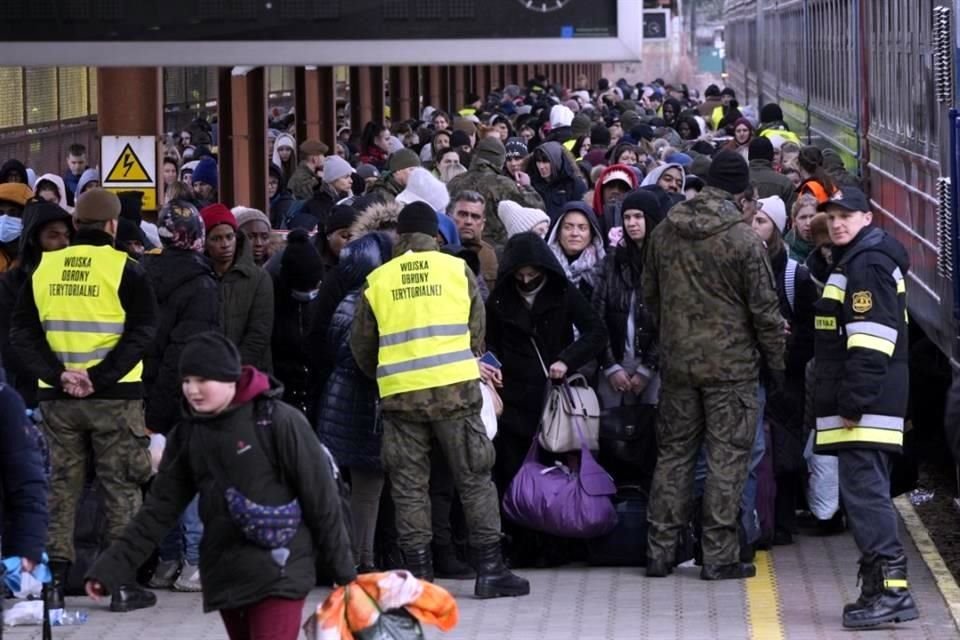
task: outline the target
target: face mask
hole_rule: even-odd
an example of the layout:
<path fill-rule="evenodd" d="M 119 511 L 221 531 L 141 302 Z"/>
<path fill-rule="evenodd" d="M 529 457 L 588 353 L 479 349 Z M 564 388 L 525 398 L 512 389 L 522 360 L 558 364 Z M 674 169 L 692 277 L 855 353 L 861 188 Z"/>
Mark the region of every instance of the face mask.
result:
<path fill-rule="evenodd" d="M 541 274 L 540 276 L 531 279 L 525 282 L 517 281 L 516 283 L 517 287 L 521 292 L 528 293 L 535 291 L 544 282 L 545 276 Z"/>
<path fill-rule="evenodd" d="M 8 215 L 0 215 L 0 242 L 5 243 L 11 242 L 19 238 L 22 232 L 22 221 L 20 218 Z"/>

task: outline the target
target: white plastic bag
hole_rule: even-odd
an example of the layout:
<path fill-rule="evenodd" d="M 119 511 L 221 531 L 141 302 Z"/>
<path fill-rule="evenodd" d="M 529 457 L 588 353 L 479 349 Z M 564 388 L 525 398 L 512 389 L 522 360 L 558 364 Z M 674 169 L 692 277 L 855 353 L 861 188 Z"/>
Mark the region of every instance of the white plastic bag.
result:
<path fill-rule="evenodd" d="M 486 383 L 481 382 L 479 383 L 483 399 L 483 405 L 481 411 L 481 418 L 484 424 L 488 438 L 492 441 L 496 435 L 498 427 L 498 419 L 496 413 L 495 402 L 493 397 L 493 393 Z"/>
<path fill-rule="evenodd" d="M 4 612 L 4 617 L 3 621 L 6 626 L 43 625 L 43 600 L 19 601 Z"/>
<path fill-rule="evenodd" d="M 807 500 L 812 513 L 820 520 L 829 520 L 836 514 L 839 508 L 839 476 L 838 457 L 830 455 L 818 455 L 813 452 L 815 431 L 811 431 L 804 453 L 810 474 L 807 482 L 806 493 Z"/>

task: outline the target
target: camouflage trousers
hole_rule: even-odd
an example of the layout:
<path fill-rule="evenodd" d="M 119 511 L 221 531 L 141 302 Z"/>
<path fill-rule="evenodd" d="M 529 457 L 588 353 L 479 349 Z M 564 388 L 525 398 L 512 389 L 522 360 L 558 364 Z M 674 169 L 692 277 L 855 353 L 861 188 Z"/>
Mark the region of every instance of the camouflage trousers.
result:
<path fill-rule="evenodd" d="M 429 489 L 431 469 L 430 448 L 433 437 L 447 461 L 462 504 L 468 530 L 469 543 L 474 547 L 499 543 L 501 524 L 497 492 L 492 480 L 491 473 L 495 458 L 494 446 L 487 436 L 479 414 L 445 421 L 417 422 L 402 419 L 397 414 L 383 413 L 384 431 L 382 449 L 383 464 L 390 479 L 395 510 L 399 547 L 408 552 L 427 547 L 432 540 L 431 509 Z"/>
<path fill-rule="evenodd" d="M 49 506 L 50 520 L 47 548 L 50 559 L 73 562 L 74 558 L 74 529 L 77 505 L 84 489 L 88 450 L 92 450 L 96 475 L 104 495 L 108 539 L 104 544 L 118 538 L 142 504 L 141 485 L 149 479 L 151 468 L 148 450 L 149 440 L 144 427 L 143 402 L 139 400 L 73 399 L 40 402 L 45 434 L 50 448 L 52 473 L 50 484 Z"/>
<path fill-rule="evenodd" d="M 737 534 L 738 511 L 755 435 L 758 409 L 757 381 L 695 388 L 664 385 L 659 405 L 658 440 L 658 458 L 652 485 L 648 510 L 648 558 L 672 561 L 679 532 L 691 519 L 694 501 L 694 471 L 701 446 L 705 449 L 707 468 L 702 511 L 702 547 L 705 564 L 730 564 L 738 561 L 739 545 Z"/>

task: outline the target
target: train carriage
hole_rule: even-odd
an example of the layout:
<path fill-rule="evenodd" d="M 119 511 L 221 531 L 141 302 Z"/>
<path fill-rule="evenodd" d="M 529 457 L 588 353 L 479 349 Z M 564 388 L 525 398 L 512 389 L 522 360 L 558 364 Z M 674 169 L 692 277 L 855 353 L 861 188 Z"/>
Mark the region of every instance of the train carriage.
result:
<path fill-rule="evenodd" d="M 958 2 L 931 0 L 727 0 L 727 83 L 736 89 L 742 103 L 758 107 L 771 101 L 781 104 L 788 125 L 807 142 L 838 151 L 849 169 L 863 177 L 879 225 L 903 243 L 911 257 L 909 316 L 944 353 L 954 357 L 957 347 L 956 283 L 953 277 L 957 238 L 953 214 L 958 198 L 951 196 L 957 162 L 950 162 L 949 109 L 953 107 Z"/>

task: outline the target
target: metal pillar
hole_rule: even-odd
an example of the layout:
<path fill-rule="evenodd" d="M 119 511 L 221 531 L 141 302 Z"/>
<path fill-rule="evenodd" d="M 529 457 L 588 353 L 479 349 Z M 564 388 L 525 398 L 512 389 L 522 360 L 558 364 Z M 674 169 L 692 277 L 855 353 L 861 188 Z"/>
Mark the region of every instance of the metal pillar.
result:
<path fill-rule="evenodd" d="M 98 91 L 98 113 L 97 122 L 98 136 L 129 135 L 139 135 L 160 136 L 163 131 L 163 76 L 161 67 L 98 67 L 96 71 Z M 156 151 L 156 166 L 159 170 L 162 166 L 160 159 L 160 144 Z M 158 190 L 162 189 L 162 176 L 154 176 Z M 112 168 L 106 165 L 100 171 L 107 172 Z M 156 199 L 158 204 L 162 201 L 159 191 Z"/>
<path fill-rule="evenodd" d="M 389 81 L 391 114 L 394 122 L 415 118 L 419 116 L 419 67 L 401 66 L 394 66 L 389 68 Z"/>
<path fill-rule="evenodd" d="M 457 111 L 463 108 L 467 91 L 466 77 L 467 79 L 466 68 L 462 65 L 456 65 L 451 68 L 451 103 L 450 107 L 451 115 L 455 115 Z"/>
<path fill-rule="evenodd" d="M 218 74 L 220 111 L 219 120 L 221 130 L 219 151 L 220 167 L 220 179 L 219 192 L 220 200 L 229 206 L 240 205 L 256 208 L 266 212 L 269 208 L 267 193 L 268 162 L 266 143 L 266 122 L 267 106 L 266 71 L 264 67 L 230 67 L 220 69 Z"/>
<path fill-rule="evenodd" d="M 336 136 L 336 104 L 334 67 L 324 67 L 297 67 L 295 71 L 295 99 L 297 138 L 300 143 L 308 139 L 318 139 L 331 146 Z"/>
<path fill-rule="evenodd" d="M 351 125 L 354 131 L 361 132 L 366 123 L 371 121 L 380 123 L 384 122 L 383 75 L 383 69 L 379 66 L 361 66 L 359 67 L 350 67 L 350 103 Z"/>
<path fill-rule="evenodd" d="M 449 110 L 449 95 L 448 68 L 445 66 L 439 66 L 433 65 L 425 68 L 423 82 L 423 94 L 425 103 L 441 110 Z"/>

